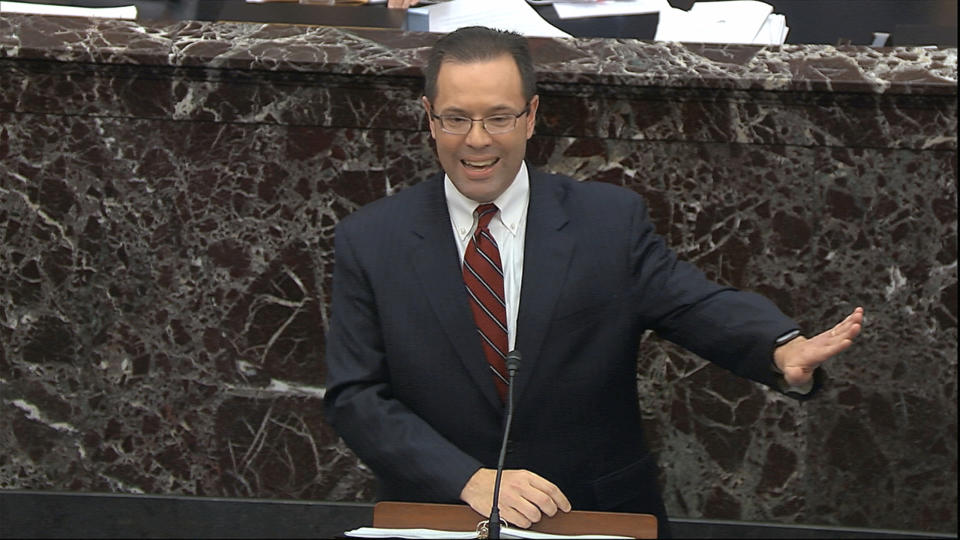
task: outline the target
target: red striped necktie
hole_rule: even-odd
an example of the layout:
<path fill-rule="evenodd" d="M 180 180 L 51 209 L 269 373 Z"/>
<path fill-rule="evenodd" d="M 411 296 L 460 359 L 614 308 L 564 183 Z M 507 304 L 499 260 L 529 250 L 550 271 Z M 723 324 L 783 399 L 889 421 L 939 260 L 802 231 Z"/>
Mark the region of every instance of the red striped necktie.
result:
<path fill-rule="evenodd" d="M 465 251 L 463 269 L 463 277 L 469 296 L 472 313 L 482 342 L 482 346 L 501 400 L 505 399 L 508 388 L 504 358 L 508 351 L 508 337 L 504 290 L 504 281 L 500 255 L 496 242 L 489 230 L 489 223 L 499 210 L 495 204 L 481 204 L 475 211 L 479 218 L 476 229 Z"/>

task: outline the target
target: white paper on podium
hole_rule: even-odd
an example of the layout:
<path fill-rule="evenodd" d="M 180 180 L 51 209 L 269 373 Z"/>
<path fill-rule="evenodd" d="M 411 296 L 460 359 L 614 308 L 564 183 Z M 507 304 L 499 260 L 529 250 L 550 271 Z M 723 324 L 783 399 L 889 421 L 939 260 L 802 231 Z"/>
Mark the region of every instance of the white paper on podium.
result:
<path fill-rule="evenodd" d="M 471 531 L 465 532 L 415 528 L 398 529 L 365 527 L 344 532 L 347 537 L 364 538 L 399 538 L 422 539 L 470 539 L 477 538 L 477 531 Z"/>
<path fill-rule="evenodd" d="M 503 30 L 513 31 L 525 36 L 546 37 L 573 37 L 551 25 L 523 0 L 453 0 L 421 8 L 414 8 L 416 13 L 427 13 L 429 17 L 429 31 L 443 33 L 451 32 L 461 27 L 478 25 Z"/>
<path fill-rule="evenodd" d="M 452 531 L 429 529 L 419 529 L 415 528 L 397 529 L 364 527 L 344 532 L 347 537 L 364 538 L 393 538 L 416 539 L 460 539 L 460 540 L 477 538 L 477 531 Z M 627 539 L 631 537 L 608 535 L 560 535 L 545 533 L 510 527 L 502 527 L 501 532 L 501 539 L 552 540 L 563 538 L 582 539 Z"/>
<path fill-rule="evenodd" d="M 134 20 L 137 16 L 137 9 L 135 5 L 112 7 L 91 8 L 45 4 L 39 4 L 9 1 L 0 1 L 0 13 L 18 13 L 48 15 L 96 17 Z"/>
<path fill-rule="evenodd" d="M 669 5 L 667 0 L 598 0 L 594 2 L 554 2 L 553 7 L 560 19 L 584 18 L 588 17 L 611 16 L 657 13 Z"/>
<path fill-rule="evenodd" d="M 783 43 L 789 30 L 783 15 L 772 13 L 772 6 L 757 0 L 729 0 L 723 1 L 694 3 L 689 12 L 670 7 L 661 10 L 655 40 L 706 43 L 724 43 L 778 45 Z"/>
<path fill-rule="evenodd" d="M 784 44 L 790 28 L 786 26 L 785 16 L 780 14 L 770 14 L 767 18 L 757 35 L 751 44 L 766 45 L 780 45 Z"/>

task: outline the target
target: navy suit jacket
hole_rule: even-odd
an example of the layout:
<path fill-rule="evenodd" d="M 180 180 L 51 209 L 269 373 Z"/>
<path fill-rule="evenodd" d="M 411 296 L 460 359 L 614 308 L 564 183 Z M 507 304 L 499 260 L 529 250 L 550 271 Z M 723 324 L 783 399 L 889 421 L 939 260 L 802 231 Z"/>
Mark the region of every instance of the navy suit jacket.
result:
<path fill-rule="evenodd" d="M 528 468 L 558 485 L 577 510 L 645 511 L 664 517 L 657 486 L 656 467 L 643 442 L 636 376 L 637 351 L 646 328 L 740 375 L 777 388 L 771 365 L 775 339 L 797 326 L 764 297 L 708 282 L 700 271 L 678 259 L 654 231 L 641 196 L 624 188 L 531 171 L 530 190 L 516 346 L 524 358 L 515 383 L 516 408 L 506 468 Z M 342 221 L 337 228 L 331 319 L 327 342 L 326 412 L 334 428 L 379 478 L 381 499 L 458 502 L 461 489 L 478 467 L 496 468 L 505 413 L 487 368 L 469 306 L 443 189 L 443 175 L 438 176 L 368 205 Z"/>

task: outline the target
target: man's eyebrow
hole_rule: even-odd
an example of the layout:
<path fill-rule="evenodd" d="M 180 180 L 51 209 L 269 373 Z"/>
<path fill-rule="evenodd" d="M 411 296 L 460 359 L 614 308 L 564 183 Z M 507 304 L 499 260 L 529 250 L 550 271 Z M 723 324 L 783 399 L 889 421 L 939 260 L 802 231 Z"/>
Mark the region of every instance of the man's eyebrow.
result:
<path fill-rule="evenodd" d="M 515 107 L 503 104 L 491 108 L 486 111 L 483 116 L 497 115 L 507 113 L 514 114 Z M 449 107 L 437 112 L 438 115 L 453 115 L 466 117 L 470 117 L 470 114 L 466 111 L 457 107 Z"/>
<path fill-rule="evenodd" d="M 454 107 L 449 107 L 439 112 L 439 114 L 445 115 L 449 115 L 464 116 L 466 117 L 470 115 L 465 111 L 461 109 Z"/>

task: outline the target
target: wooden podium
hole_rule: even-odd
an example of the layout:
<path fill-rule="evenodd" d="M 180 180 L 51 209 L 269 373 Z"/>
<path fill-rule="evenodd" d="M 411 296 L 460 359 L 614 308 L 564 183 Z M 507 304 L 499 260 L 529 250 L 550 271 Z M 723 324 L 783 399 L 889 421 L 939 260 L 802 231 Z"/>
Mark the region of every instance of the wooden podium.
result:
<path fill-rule="evenodd" d="M 373 526 L 380 528 L 423 528 L 458 531 L 476 531 L 478 522 L 487 519 L 466 505 L 396 502 L 384 501 L 376 504 L 374 509 Z M 568 513 L 559 512 L 553 517 L 545 517 L 529 528 L 535 531 L 561 535 L 602 534 L 632 537 L 642 539 L 652 539 L 657 537 L 657 520 L 654 515 L 645 514 L 580 511 L 572 511 Z"/>

